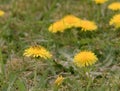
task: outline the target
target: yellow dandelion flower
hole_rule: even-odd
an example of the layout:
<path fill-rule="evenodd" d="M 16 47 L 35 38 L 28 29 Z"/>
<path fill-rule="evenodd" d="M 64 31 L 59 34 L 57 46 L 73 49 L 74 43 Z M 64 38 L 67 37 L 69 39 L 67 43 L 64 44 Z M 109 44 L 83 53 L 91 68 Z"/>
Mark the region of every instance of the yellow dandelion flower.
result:
<path fill-rule="evenodd" d="M 96 26 L 95 22 L 90 21 L 86 20 L 81 20 L 81 22 L 79 26 L 81 27 L 83 31 L 90 31 L 97 30 L 97 24 Z"/>
<path fill-rule="evenodd" d="M 115 2 L 111 4 L 107 7 L 110 9 L 114 11 L 119 10 L 120 10 L 120 2 Z"/>
<path fill-rule="evenodd" d="M 2 16 L 6 13 L 4 11 L 0 10 L 0 16 Z"/>
<path fill-rule="evenodd" d="M 59 32 L 63 32 L 66 28 L 64 23 L 60 21 L 58 21 L 54 23 L 50 25 L 50 26 L 48 30 L 53 33 L 55 33 L 59 31 Z"/>
<path fill-rule="evenodd" d="M 29 48 L 25 50 L 23 55 L 29 57 L 40 57 L 45 59 L 53 57 L 52 56 L 44 47 L 40 46 L 31 46 L 33 47 L 29 47 Z"/>
<path fill-rule="evenodd" d="M 79 27 L 81 19 L 75 16 L 71 15 L 68 15 L 64 17 L 61 21 L 63 21 L 63 22 L 67 27 L 68 28 L 75 27 Z"/>
<path fill-rule="evenodd" d="M 64 78 L 62 76 L 58 76 L 54 83 L 54 84 L 58 86 L 63 82 Z"/>
<path fill-rule="evenodd" d="M 116 29 L 117 28 L 120 28 L 120 14 L 116 14 L 118 15 L 114 15 L 110 21 L 109 23 L 110 25 L 114 25 Z"/>
<path fill-rule="evenodd" d="M 79 67 L 83 67 L 91 65 L 95 63 L 98 59 L 94 53 L 90 51 L 83 51 L 75 55 L 74 60 L 74 64 Z"/>
<path fill-rule="evenodd" d="M 94 0 L 96 4 L 102 4 L 106 2 L 107 1 L 109 0 Z"/>
<path fill-rule="evenodd" d="M 80 21 L 81 20 L 77 17 L 72 15 L 68 15 L 58 21 L 50 25 L 48 29 L 49 31 L 54 33 L 58 32 L 62 32 L 67 29 L 70 28 L 75 27 L 79 27 Z"/>

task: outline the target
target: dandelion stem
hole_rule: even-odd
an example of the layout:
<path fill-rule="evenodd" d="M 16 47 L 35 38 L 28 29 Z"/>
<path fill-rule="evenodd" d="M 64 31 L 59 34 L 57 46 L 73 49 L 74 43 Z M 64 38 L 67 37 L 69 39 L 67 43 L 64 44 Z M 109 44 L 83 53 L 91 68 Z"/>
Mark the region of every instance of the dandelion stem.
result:
<path fill-rule="evenodd" d="M 33 83 L 36 88 L 37 82 L 37 64 L 35 65 L 34 76 L 34 82 Z"/>

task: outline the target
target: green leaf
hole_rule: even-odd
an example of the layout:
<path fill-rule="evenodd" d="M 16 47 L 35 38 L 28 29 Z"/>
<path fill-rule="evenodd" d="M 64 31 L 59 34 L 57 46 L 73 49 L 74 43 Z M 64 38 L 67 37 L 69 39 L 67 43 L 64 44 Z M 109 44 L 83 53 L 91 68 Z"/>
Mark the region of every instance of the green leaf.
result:
<path fill-rule="evenodd" d="M 27 90 L 24 83 L 22 79 L 19 79 L 16 81 L 19 91 L 27 91 Z"/>
<path fill-rule="evenodd" d="M 3 56 L 0 48 L 0 73 L 4 73 L 5 72 L 4 67 L 5 66 L 3 62 Z"/>
<path fill-rule="evenodd" d="M 13 73 L 12 72 L 9 76 L 9 85 L 7 89 L 7 91 L 11 91 L 12 88 L 15 81 L 16 81 L 17 75 Z"/>

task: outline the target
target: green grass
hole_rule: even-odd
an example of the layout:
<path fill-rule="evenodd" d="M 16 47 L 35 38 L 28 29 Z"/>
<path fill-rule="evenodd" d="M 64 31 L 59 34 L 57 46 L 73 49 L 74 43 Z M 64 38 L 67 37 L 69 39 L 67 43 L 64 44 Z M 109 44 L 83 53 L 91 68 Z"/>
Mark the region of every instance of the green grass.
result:
<path fill-rule="evenodd" d="M 54 81 L 59 74 L 63 75 L 65 79 L 62 84 L 56 91 L 120 91 L 120 71 L 119 73 L 120 65 L 120 29 L 116 30 L 111 26 L 109 25 L 109 21 L 111 17 L 115 14 L 120 13 L 120 11 L 114 12 L 106 8 L 110 3 L 114 1 L 119 1 L 117 0 L 110 0 L 106 3 L 102 5 L 97 5 L 91 0 L 0 0 L 0 9 L 5 11 L 6 15 L 0 18 L 0 64 L 1 68 L 0 75 L 0 91 L 55 91 Z M 97 31 L 93 32 L 81 32 L 80 29 L 75 29 L 73 28 L 62 33 L 53 34 L 48 31 L 48 28 L 50 24 L 69 14 L 72 14 L 83 19 L 91 20 L 96 22 L 99 27 Z M 88 75 L 84 72 L 82 68 L 80 69 L 75 67 L 73 63 L 72 63 L 74 55 L 81 50 L 90 50 L 94 52 L 100 60 L 92 67 L 86 70 L 91 70 Z M 37 45 L 35 44 L 41 45 L 51 51 L 54 56 L 52 60 L 48 60 L 44 61 L 41 59 L 36 60 L 32 58 L 27 58 L 23 56 L 24 49 L 32 45 Z"/>

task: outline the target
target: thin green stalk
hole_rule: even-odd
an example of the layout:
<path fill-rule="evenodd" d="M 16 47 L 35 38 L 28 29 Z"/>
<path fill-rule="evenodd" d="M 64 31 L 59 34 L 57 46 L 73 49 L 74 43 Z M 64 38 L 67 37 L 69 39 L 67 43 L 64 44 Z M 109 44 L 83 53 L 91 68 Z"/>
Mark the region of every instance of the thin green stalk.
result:
<path fill-rule="evenodd" d="M 55 85 L 53 91 L 58 91 L 58 87 L 56 86 Z"/>
<path fill-rule="evenodd" d="M 37 64 L 35 64 L 34 77 L 34 81 L 33 84 L 34 82 L 34 87 L 36 87 L 37 83 Z"/>
<path fill-rule="evenodd" d="M 89 75 L 87 79 L 88 79 L 87 82 L 88 80 L 87 90 L 85 91 L 89 91 L 90 85 L 91 87 L 92 80 Z"/>

